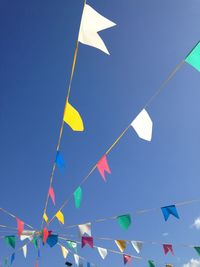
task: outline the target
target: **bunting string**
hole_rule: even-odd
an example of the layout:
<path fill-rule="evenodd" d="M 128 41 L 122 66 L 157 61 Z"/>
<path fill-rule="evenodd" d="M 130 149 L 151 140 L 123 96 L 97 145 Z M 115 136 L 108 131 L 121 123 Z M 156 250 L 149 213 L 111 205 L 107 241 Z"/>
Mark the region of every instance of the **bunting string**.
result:
<path fill-rule="evenodd" d="M 1 211 L 6 214 L 15 219 L 19 218 L 18 217 L 6 210 L 2 208 L 0 208 L 0 212 Z M 34 228 L 30 225 L 24 222 L 25 225 L 31 229 L 32 229 Z"/>
<path fill-rule="evenodd" d="M 99 219 L 88 221 L 84 223 L 75 224 L 64 226 L 64 229 L 73 228 L 83 224 L 85 224 L 89 222 L 92 223 L 99 223 L 104 222 L 109 220 L 113 220 L 117 219 L 119 215 L 114 215 L 116 216 L 111 216 Z M 138 211 L 128 213 L 128 212 L 122 214 L 140 215 L 141 214 L 152 212 L 159 211 L 162 209 L 159 207 L 155 208 L 146 209 L 136 210 Z M 177 206 L 184 206 L 189 205 L 191 204 L 200 202 L 200 199 L 193 199 L 195 200 L 190 200 L 186 201 L 178 202 L 173 205 Z"/>
<path fill-rule="evenodd" d="M 74 54 L 71 70 L 70 80 L 69 82 L 65 104 L 61 126 L 60 128 L 58 141 L 56 151 L 58 152 L 60 148 L 61 141 L 63 132 L 64 124 L 65 123 L 63 117 L 64 119 L 65 109 L 67 104 L 70 96 L 72 83 L 75 69 L 77 57 L 79 44 L 78 38 L 77 38 L 75 51 Z M 53 182 L 54 175 L 56 167 L 56 162 L 54 161 L 52 172 L 50 177 L 50 181 L 49 188 L 52 186 Z M 49 199 L 49 193 L 47 193 L 47 196 L 44 209 L 43 212 L 43 214 L 46 213 L 47 208 Z M 42 222 L 41 227 L 42 229 L 44 223 L 44 219 L 42 216 Z M 86 2 L 86 0 L 84 0 L 84 5 L 83 9 L 84 9 Z"/>
<path fill-rule="evenodd" d="M 181 68 L 185 61 L 183 59 L 175 68 L 170 74 L 166 80 L 164 80 L 164 81 L 154 95 L 148 100 L 144 106 L 144 108 L 150 105 L 153 101 L 163 90 L 169 82 L 174 76 L 180 68 Z M 104 155 L 108 155 L 112 150 L 118 143 L 128 130 L 131 126 L 131 124 L 129 124 L 125 129 L 114 142 L 108 149 L 104 154 Z M 92 168 L 88 174 L 84 177 L 79 185 L 80 186 L 84 184 L 94 171 L 97 167 L 97 162 Z M 69 203 L 73 196 L 73 192 L 63 203 L 61 206 L 58 211 L 60 211 Z M 49 221 L 48 224 L 49 224 L 55 219 L 57 211 Z"/>

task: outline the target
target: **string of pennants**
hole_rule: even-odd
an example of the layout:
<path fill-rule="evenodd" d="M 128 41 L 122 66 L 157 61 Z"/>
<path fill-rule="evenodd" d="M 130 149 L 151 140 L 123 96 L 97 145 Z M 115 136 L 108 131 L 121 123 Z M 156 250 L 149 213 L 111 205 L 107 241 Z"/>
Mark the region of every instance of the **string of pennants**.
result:
<path fill-rule="evenodd" d="M 50 233 L 46 241 L 50 247 L 57 245 L 61 246 L 61 251 L 64 258 L 66 259 L 71 252 L 74 255 L 74 259 L 77 266 L 81 266 L 80 263 L 80 259 L 87 260 L 77 254 L 77 244 L 81 244 L 82 248 L 86 246 L 97 249 L 98 253 L 104 261 L 109 252 L 117 254 L 122 254 L 123 258 L 124 264 L 129 263 L 131 259 L 135 259 L 144 260 L 144 258 L 139 256 L 124 254 L 125 248 L 126 250 L 127 243 L 130 243 L 133 247 L 135 251 L 139 254 L 144 244 L 147 243 L 155 245 L 162 245 L 163 251 L 166 256 L 169 253 L 174 254 L 173 244 L 161 244 L 157 242 L 153 241 L 145 242 L 147 241 L 125 240 L 117 240 L 109 238 L 94 238 L 96 239 L 105 240 L 109 240 L 114 241 L 119 250 L 119 251 L 114 250 L 100 247 L 94 245 L 94 241 L 92 236 L 81 236 L 81 242 L 72 240 Z M 27 247 L 30 242 L 32 242 L 38 251 L 38 259 L 40 256 L 40 252 L 38 244 L 38 240 L 30 230 L 29 236 L 27 237 L 30 241 L 19 249 L 17 251 L 22 251 L 25 258 L 27 257 Z M 14 236 L 5 236 L 5 240 L 6 244 L 15 249 L 15 245 L 16 241 Z M 178 245 L 184 247 L 193 248 L 197 253 L 200 257 L 200 246 L 188 245 Z M 10 264 L 14 263 L 16 251 L 10 256 Z M 67 245 L 67 248 L 58 242 L 58 239 L 65 240 Z M 151 261 L 148 260 L 149 267 L 152 267 L 156 265 L 155 261 Z M 7 266 L 8 262 L 8 257 L 4 259 L 3 266 Z M 44 232 L 37 238 L 41 238 L 44 242 Z M 150 261 L 153 264 L 152 266 L 150 265 Z M 92 263 L 87 263 L 90 264 L 96 266 Z M 20 239 L 23 241 L 24 237 Z M 71 249 L 75 252 L 73 253 L 71 251 Z M 49 243 L 48 241 L 49 238 Z"/>
<path fill-rule="evenodd" d="M 96 169 L 98 170 L 103 180 L 106 181 L 106 173 L 111 174 L 111 170 L 108 163 L 107 158 L 108 154 L 112 149 L 119 141 L 131 126 L 134 129 L 139 137 L 140 138 L 146 141 L 151 141 L 152 139 L 153 123 L 146 109 L 152 101 L 161 91 L 171 79 L 180 68 L 183 64 L 185 62 L 189 64 L 199 71 L 200 71 L 200 58 L 199 54 L 200 50 L 200 43 L 198 43 L 186 57 L 185 60 L 181 61 L 152 97 L 149 100 L 142 110 L 131 123 L 122 133 L 111 146 L 103 156 L 94 166 L 86 177 L 85 176 L 80 184 L 73 193 L 74 200 L 76 208 L 80 208 L 83 194 L 82 189 L 83 184 Z M 83 124 L 80 115 L 77 111 L 73 110 L 73 107 L 67 102 L 68 109 L 65 109 L 64 116 L 64 121 L 70 125 L 73 130 L 80 131 L 84 130 Z M 62 223 L 64 224 L 64 220 L 63 215 L 61 211 L 69 202 L 71 198 L 68 198 L 63 204 L 56 214 L 49 220 L 48 216 L 46 212 L 47 204 L 44 210 L 43 219 L 48 225 L 56 218 Z M 87 22 L 81 22 L 81 26 L 79 34 L 79 37 L 81 33 L 83 28 L 88 22 L 87 19 L 89 20 L 94 16 L 86 19 L 87 15 L 94 11 L 89 5 L 85 4 L 84 10 L 83 12 L 82 21 L 86 20 Z M 54 171 L 56 166 L 61 170 L 65 167 L 65 163 L 60 151 L 59 149 L 56 154 L 56 157 L 54 167 Z M 48 194 L 48 200 L 50 197 L 55 206 L 55 193 L 52 184 L 53 180 L 51 180 L 49 189 Z M 75 64 L 73 61 L 73 66 L 72 70 L 74 71 Z M 108 25 L 115 26 L 112 23 Z M 80 37 L 80 42 L 82 40 Z"/>
<path fill-rule="evenodd" d="M 83 10 L 80 26 L 78 37 L 76 44 L 72 66 L 70 79 L 67 94 L 63 117 L 58 142 L 55 162 L 54 163 L 50 180 L 50 184 L 48 192 L 44 210 L 43 215 L 42 226 L 44 221 L 47 223 L 48 222 L 47 209 L 49 197 L 51 197 L 53 203 L 55 206 L 55 194 L 52 186 L 54 174 L 56 167 L 63 169 L 65 165 L 63 158 L 60 151 L 60 145 L 63 132 L 64 123 L 68 124 L 73 131 L 84 131 L 84 126 L 83 121 L 78 111 L 69 103 L 69 99 L 74 72 L 77 58 L 78 50 L 79 43 L 85 44 L 99 49 L 109 55 L 109 53 L 104 42 L 99 35 L 98 32 L 112 27 L 116 25 L 116 24 L 101 15 L 96 11 L 89 5 L 87 4 L 85 0 Z M 103 179 L 106 181 L 105 172 L 111 173 L 110 169 L 108 165 L 106 156 L 110 151 L 116 144 L 130 127 L 133 127 L 139 137 L 147 141 L 151 141 L 152 137 L 152 130 L 153 124 L 151 119 L 146 109 L 146 108 L 152 101 L 156 97 L 178 70 L 185 62 L 189 64 L 199 71 L 200 71 L 199 55 L 200 47 L 199 42 L 193 49 L 186 57 L 175 69 L 163 83 L 155 94 L 149 100 L 146 104 L 144 108 L 132 122 L 125 130 L 122 134 L 113 144 L 104 156 L 102 157 L 89 174 L 88 177 L 82 180 L 85 181 L 97 167 Z M 76 194 L 77 198 L 81 198 L 82 194 L 82 190 L 81 187 L 77 187 L 78 193 L 76 191 L 73 193 Z M 80 201 L 78 201 L 76 207 L 78 208 L 80 205 Z M 57 216 L 55 215 L 52 220 Z"/>
<path fill-rule="evenodd" d="M 52 247 L 57 244 L 61 246 L 62 253 L 67 259 L 68 250 L 58 243 L 59 236 L 53 233 L 43 226 L 45 221 L 48 226 L 56 217 L 60 223 L 65 224 L 65 219 L 62 210 L 67 204 L 71 198 L 67 199 L 51 219 L 49 220 L 47 213 L 49 197 L 56 206 L 56 197 L 53 186 L 54 173 L 57 166 L 62 171 L 65 167 L 65 162 L 60 149 L 64 126 L 66 123 L 73 131 L 84 132 L 84 123 L 80 114 L 69 101 L 73 77 L 75 69 L 79 43 L 91 46 L 96 48 L 107 54 L 110 54 L 104 42 L 99 35 L 98 32 L 112 27 L 116 25 L 115 23 L 102 16 L 89 5 L 84 0 L 83 10 L 78 37 L 75 48 L 71 72 L 61 126 L 56 151 L 56 155 L 51 174 L 49 186 L 42 219 L 42 231 L 37 231 L 31 226 L 12 214 L 1 208 L 0 209 L 3 212 L 16 219 L 17 229 L 17 234 L 23 242 L 27 237 L 29 241 L 13 253 L 10 258 L 10 264 L 7 257 L 4 259 L 3 266 L 11 266 L 15 259 L 15 253 L 22 250 L 25 258 L 27 255 L 27 247 L 29 243 L 33 243 L 38 252 L 36 262 L 36 267 L 38 267 L 38 260 L 40 256 L 40 242 L 47 244 Z M 106 174 L 111 174 L 111 169 L 108 163 L 107 156 L 131 126 L 135 131 L 139 138 L 148 141 L 152 141 L 153 123 L 151 118 L 148 113 L 147 108 L 154 99 L 163 89 L 185 62 L 200 72 L 200 41 L 185 58 L 176 67 L 165 81 L 161 85 L 155 93 L 147 102 L 144 107 L 136 117 L 120 135 L 101 158 L 83 179 L 78 187 L 74 190 L 73 195 L 76 208 L 80 208 L 82 200 L 83 194 L 82 186 L 97 168 L 103 180 L 106 181 Z M 120 252 L 94 246 L 93 237 L 89 234 L 90 227 L 86 224 L 78 227 L 81 233 L 82 247 L 88 245 L 99 250 L 100 257 L 105 258 L 106 250 L 115 253 L 122 254 L 123 258 L 124 264 L 130 262 L 132 258 L 143 259 L 140 257 L 124 254 L 126 244 L 126 240 L 115 240 Z M 179 216 L 176 205 L 165 206 L 161 208 L 165 220 L 166 222 L 171 214 L 179 220 Z M 128 229 L 131 224 L 131 214 L 126 214 L 107 219 L 117 219 L 120 226 L 124 229 Z M 16 245 L 16 235 L 7 235 L 4 238 L 7 245 L 14 249 Z M 172 244 L 163 244 L 163 249 L 166 255 L 168 252 L 173 253 L 173 249 Z M 74 254 L 75 265 L 82 266 L 80 262 L 81 257 L 77 254 Z M 148 260 L 149 267 L 155 267 L 154 261 Z M 200 256 L 200 247 L 193 247 Z M 78 242 L 69 241 L 73 249 L 73 244 Z M 32 230 L 24 230 L 25 225 Z M 137 213 L 147 212 L 152 210 L 145 210 Z M 66 266 L 70 266 L 71 262 L 66 262 Z M 134 243 L 138 250 L 139 244 Z M 95 221 L 105 221 L 107 218 Z M 193 201 L 184 203 L 187 204 L 195 202 Z M 173 265 L 167 264 L 166 267 L 170 267 Z M 88 262 L 87 267 L 91 264 Z M 85 232 L 88 236 L 84 236 Z M 7 228 L 2 225 L 2 228 Z M 182 203 L 178 205 L 185 205 Z"/>

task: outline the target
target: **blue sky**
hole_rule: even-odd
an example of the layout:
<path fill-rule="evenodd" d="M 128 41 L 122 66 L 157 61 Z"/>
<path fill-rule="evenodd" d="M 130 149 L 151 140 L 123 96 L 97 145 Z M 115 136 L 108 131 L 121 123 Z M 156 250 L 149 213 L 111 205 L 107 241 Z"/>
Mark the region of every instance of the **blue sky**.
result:
<path fill-rule="evenodd" d="M 1 0 L 0 5 L 1 40 L 0 45 L 0 83 L 1 93 L 0 100 L 1 150 L 0 157 L 1 167 L 0 206 L 14 213 L 28 223 L 39 229 L 49 183 L 49 179 L 54 159 L 72 61 L 84 1 L 77 0 L 69 1 L 23 1 L 11 1 Z M 123 1 L 116 0 L 104 1 L 92 0 L 87 3 L 106 17 L 115 22 L 117 26 L 100 33 L 111 55 L 108 56 L 96 49 L 80 44 L 70 101 L 81 112 L 85 125 L 85 133 L 74 133 L 65 125 L 61 146 L 61 151 L 66 163 L 66 170 L 62 173 L 55 171 L 54 188 L 58 208 L 95 164 L 119 135 L 141 110 L 163 81 L 199 40 L 200 4 L 198 0 L 184 1 L 178 0 L 159 1 L 161 0 Z M 185 64 L 158 97 L 153 101 L 148 110 L 154 124 L 152 143 L 140 140 L 131 128 L 107 157 L 112 173 L 105 184 L 96 170 L 83 186 L 83 201 L 80 209 L 76 211 L 72 200 L 64 210 L 66 225 L 85 222 L 100 218 L 134 211 L 138 209 L 159 207 L 186 200 L 198 199 L 200 182 L 199 147 L 200 125 L 198 120 L 200 91 L 200 74 L 190 66 Z M 200 214 L 199 203 L 178 208 L 180 219 L 171 218 L 168 222 L 164 222 L 161 212 L 157 211 L 133 217 L 132 225 L 128 231 L 122 231 L 114 220 L 92 225 L 94 237 L 110 237 L 114 239 L 122 239 L 156 241 L 163 243 L 199 245 L 198 231 L 190 226 Z M 181 266 L 192 258 L 198 258 L 194 250 L 178 246 L 174 247 L 175 256 L 164 256 L 161 246 L 147 244 L 140 255 L 146 259 L 153 259 L 161 265 L 172 263 L 176 266 Z M 77 253 L 100 266 L 123 266 L 122 257 L 110 253 L 105 261 L 101 260 L 96 250 L 79 248 Z M 64 262 L 59 247 L 52 248 L 43 247 L 39 266 L 63 266 Z M 16 255 L 15 266 L 34 266 L 36 255 L 34 248 L 29 247 L 27 259 L 23 259 L 22 252 Z M 51 225 L 52 230 L 76 235 L 75 229 L 71 231 L 64 229 L 56 221 Z M 95 245 L 118 250 L 112 242 L 95 240 Z M 15 227 L 15 221 L 0 213 L 1 223 Z M 1 241 L 0 246 L 1 258 L 13 252 Z M 50 218 L 56 210 L 49 201 L 48 212 Z M 146 261 L 133 261 L 134 266 L 147 266 Z M 135 254 L 130 245 L 126 252 Z"/>

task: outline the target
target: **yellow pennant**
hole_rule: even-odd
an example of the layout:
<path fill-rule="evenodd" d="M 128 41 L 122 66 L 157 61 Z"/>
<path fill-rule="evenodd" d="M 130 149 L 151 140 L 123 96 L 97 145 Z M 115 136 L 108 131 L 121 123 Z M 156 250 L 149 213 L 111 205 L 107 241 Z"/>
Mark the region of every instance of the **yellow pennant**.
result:
<path fill-rule="evenodd" d="M 46 213 L 46 211 L 43 215 L 43 218 L 46 223 L 48 223 L 48 217 Z"/>
<path fill-rule="evenodd" d="M 125 252 L 124 251 L 126 247 L 126 241 L 122 240 L 115 240 L 115 242 L 121 252 Z"/>
<path fill-rule="evenodd" d="M 67 256 L 69 252 L 65 247 L 61 245 L 61 249 L 63 257 L 66 258 L 67 258 Z"/>
<path fill-rule="evenodd" d="M 84 131 L 84 127 L 82 119 L 78 111 L 68 102 L 67 101 L 64 114 L 64 118 L 63 118 L 66 123 L 73 129 L 71 130 L 78 131 Z"/>
<path fill-rule="evenodd" d="M 59 210 L 56 214 L 56 217 L 60 223 L 61 222 L 63 225 L 64 223 L 64 217 L 63 213 Z"/>

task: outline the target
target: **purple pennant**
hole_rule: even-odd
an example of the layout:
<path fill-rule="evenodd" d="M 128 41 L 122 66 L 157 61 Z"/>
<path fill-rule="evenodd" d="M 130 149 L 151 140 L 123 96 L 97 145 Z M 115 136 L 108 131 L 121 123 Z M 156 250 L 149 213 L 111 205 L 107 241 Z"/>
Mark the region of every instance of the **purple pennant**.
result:
<path fill-rule="evenodd" d="M 94 245 L 93 241 L 93 237 L 86 236 L 82 236 L 82 249 L 85 245 L 89 245 L 92 249 Z"/>

